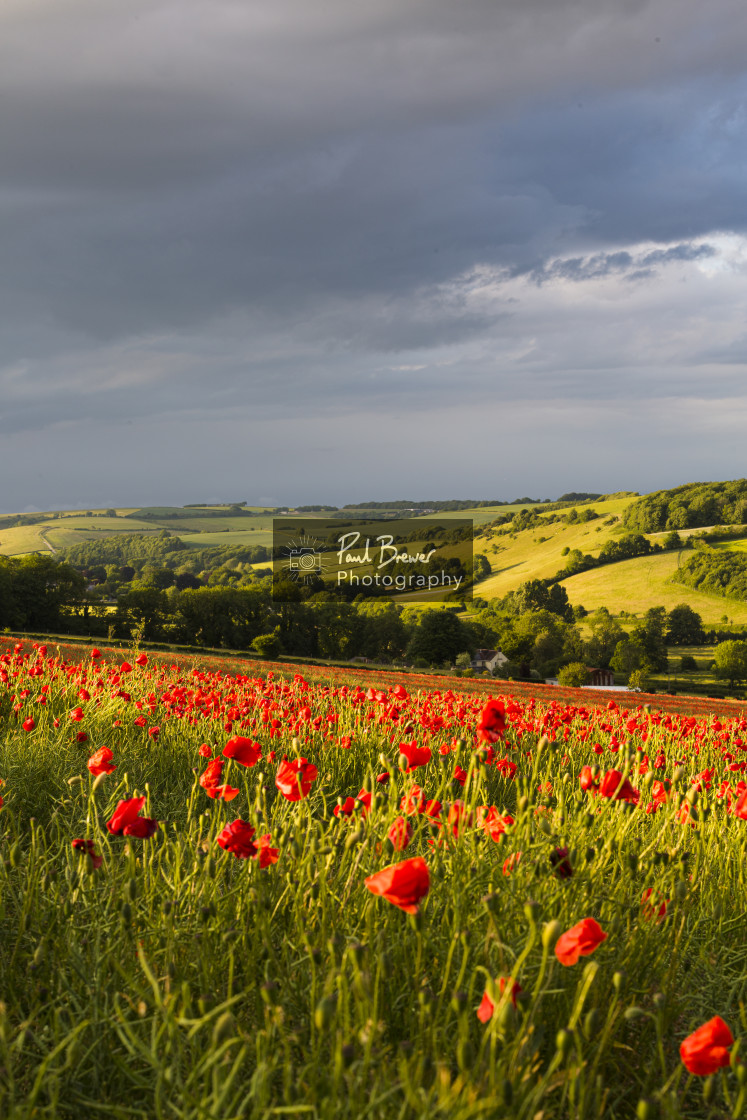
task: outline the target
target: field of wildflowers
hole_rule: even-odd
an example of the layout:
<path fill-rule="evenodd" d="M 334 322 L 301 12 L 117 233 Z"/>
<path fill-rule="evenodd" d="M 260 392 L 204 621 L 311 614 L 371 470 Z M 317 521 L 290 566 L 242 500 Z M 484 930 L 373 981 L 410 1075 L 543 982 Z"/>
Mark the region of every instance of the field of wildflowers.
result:
<path fill-rule="evenodd" d="M 199 1120 L 284 1117 L 428 1118 L 739 1117 L 747 1099 L 747 1067 L 741 1062 L 747 958 L 743 932 L 747 891 L 747 712 L 742 704 L 720 705 L 722 715 L 678 697 L 676 710 L 657 709 L 638 698 L 526 689 L 502 695 L 494 682 L 448 682 L 393 675 L 367 682 L 366 671 L 298 671 L 197 662 L 5 641 L 0 652 L 0 1113 L 9 1120 L 93 1116 Z"/>

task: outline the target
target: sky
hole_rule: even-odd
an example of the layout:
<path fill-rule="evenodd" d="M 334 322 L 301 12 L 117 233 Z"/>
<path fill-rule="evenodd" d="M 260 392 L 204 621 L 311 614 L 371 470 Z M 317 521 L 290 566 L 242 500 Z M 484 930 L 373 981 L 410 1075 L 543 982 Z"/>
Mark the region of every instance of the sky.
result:
<path fill-rule="evenodd" d="M 277 505 L 397 499 L 556 497 L 565 491 L 646 491 L 693 481 L 742 477 L 747 426 L 747 27 L 742 0 L 327 0 L 5 0 L 0 8 L 0 503 L 2 511 L 224 501 Z"/>

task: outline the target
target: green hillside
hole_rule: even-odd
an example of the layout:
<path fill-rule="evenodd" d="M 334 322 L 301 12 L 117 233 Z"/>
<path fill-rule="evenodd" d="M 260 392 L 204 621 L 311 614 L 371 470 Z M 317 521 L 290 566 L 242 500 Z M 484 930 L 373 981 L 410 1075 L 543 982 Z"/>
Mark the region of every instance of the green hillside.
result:
<path fill-rule="evenodd" d="M 562 582 L 573 605 L 581 604 L 590 612 L 603 605 L 616 615 L 621 611 L 641 615 L 651 606 L 660 605 L 669 610 L 681 603 L 686 603 L 701 615 L 706 628 L 717 627 L 725 615 L 733 623 L 747 625 L 747 603 L 714 595 L 709 595 L 670 581 L 681 560 L 688 552 L 668 552 L 612 564 L 573 576 Z"/>
<path fill-rule="evenodd" d="M 628 497 L 595 502 L 584 508 L 592 509 L 600 515 L 596 520 L 574 524 L 549 520 L 558 514 L 547 514 L 540 525 L 512 534 L 493 532 L 475 538 L 475 552 L 485 554 L 494 573 L 478 586 L 477 594 L 486 599 L 502 597 L 525 581 L 538 578 L 552 578 L 565 564 L 564 549 L 577 549 L 596 556 L 607 539 L 617 539 L 621 530 L 621 519 L 625 510 L 636 498 Z"/>

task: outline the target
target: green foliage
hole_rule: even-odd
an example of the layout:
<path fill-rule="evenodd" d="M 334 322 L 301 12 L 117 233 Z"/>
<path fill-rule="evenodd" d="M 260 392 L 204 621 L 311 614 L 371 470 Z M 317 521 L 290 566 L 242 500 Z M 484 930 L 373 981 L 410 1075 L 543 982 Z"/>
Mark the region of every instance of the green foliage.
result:
<path fill-rule="evenodd" d="M 705 634 L 701 617 L 688 605 L 683 603 L 676 606 L 667 614 L 667 621 L 666 640 L 668 645 L 699 645 L 705 641 Z"/>
<path fill-rule="evenodd" d="M 559 669 L 558 680 L 559 684 L 570 687 L 580 687 L 588 684 L 589 678 L 589 670 L 583 662 L 570 662 Z"/>
<path fill-rule="evenodd" d="M 719 643 L 716 647 L 714 655 L 716 676 L 721 679 L 727 679 L 732 686 L 735 682 L 747 680 L 747 642 L 735 640 L 728 640 Z"/>
<path fill-rule="evenodd" d="M 706 593 L 744 600 L 747 595 L 747 555 L 736 551 L 716 550 L 704 545 L 694 551 L 677 570 L 673 578 L 677 582 Z"/>
<path fill-rule="evenodd" d="M 747 478 L 733 481 L 706 483 L 693 483 L 667 490 L 658 491 L 643 497 L 629 506 L 624 515 L 624 523 L 629 529 L 644 532 L 655 532 L 667 529 L 673 530 L 722 524 L 747 524 Z"/>

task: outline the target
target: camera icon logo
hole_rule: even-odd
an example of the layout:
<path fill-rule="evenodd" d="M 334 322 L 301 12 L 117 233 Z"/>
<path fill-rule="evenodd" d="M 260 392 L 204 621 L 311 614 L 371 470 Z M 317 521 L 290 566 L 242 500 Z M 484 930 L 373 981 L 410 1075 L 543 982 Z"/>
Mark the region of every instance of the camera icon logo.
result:
<path fill-rule="evenodd" d="M 302 546 L 291 550 L 290 549 L 288 558 L 289 568 L 292 572 L 296 572 L 302 575 L 311 575 L 316 574 L 321 575 L 322 569 L 322 563 L 321 556 L 316 549 L 310 546 Z"/>

